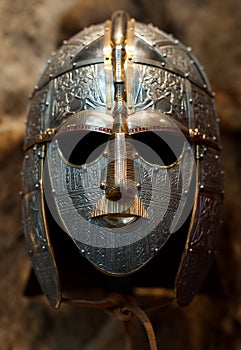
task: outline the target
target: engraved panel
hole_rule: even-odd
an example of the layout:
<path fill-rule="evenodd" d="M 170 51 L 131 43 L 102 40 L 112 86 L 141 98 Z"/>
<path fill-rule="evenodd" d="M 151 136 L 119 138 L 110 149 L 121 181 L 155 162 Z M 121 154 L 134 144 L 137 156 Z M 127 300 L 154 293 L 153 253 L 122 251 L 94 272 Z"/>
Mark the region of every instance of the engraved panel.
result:
<path fill-rule="evenodd" d="M 185 107 L 185 85 L 184 81 L 185 79 L 177 75 L 159 68 L 145 66 L 135 65 L 135 73 L 138 86 L 135 87 L 135 96 L 134 98 L 136 111 L 150 108 L 157 109 L 167 114 L 172 116 L 178 120 L 184 122 L 186 125 L 188 122 Z"/>
<path fill-rule="evenodd" d="M 136 22 L 135 25 L 135 35 L 136 35 L 143 40 L 148 44 L 152 46 L 153 45 L 160 41 L 161 42 L 167 43 L 174 42 L 174 40 L 173 36 L 167 34 L 155 27 L 151 24 L 147 25 L 142 23 Z"/>
<path fill-rule="evenodd" d="M 40 88 L 44 85 L 48 83 L 51 78 L 51 77 L 55 76 L 66 69 L 70 65 L 71 61 L 81 48 L 81 46 L 79 43 L 75 43 L 71 44 L 67 44 L 62 46 L 57 52 L 53 52 L 50 59 L 48 61 L 47 65 L 40 78 L 37 84 L 38 88 Z"/>
<path fill-rule="evenodd" d="M 207 137 L 218 144 L 219 142 L 219 133 L 216 113 L 215 112 L 215 108 L 213 100 L 206 92 L 193 85 L 192 86 L 192 90 L 193 108 L 195 123 L 194 127 L 203 133 L 207 135 Z"/>
<path fill-rule="evenodd" d="M 33 96 L 29 105 L 28 113 L 27 118 L 26 130 L 25 139 L 25 143 L 27 142 L 35 135 L 42 132 L 43 130 L 44 117 L 47 112 L 48 108 L 47 100 L 48 90 L 42 90 Z"/>
<path fill-rule="evenodd" d="M 221 158 L 218 151 L 214 150 L 215 149 L 208 148 L 204 154 L 200 162 L 200 183 L 204 189 L 205 191 L 209 191 L 220 194 L 223 189 L 223 179 L 221 169 Z"/>
<path fill-rule="evenodd" d="M 25 153 L 23 164 L 22 189 L 23 193 L 27 193 L 35 190 L 40 187 L 39 186 L 41 167 L 41 158 L 44 157 L 43 148 L 43 146 L 36 146 Z"/>
<path fill-rule="evenodd" d="M 80 51 L 85 50 L 88 45 L 95 40 L 101 36 L 103 36 L 104 29 L 104 25 L 97 25 L 86 28 L 82 31 L 76 35 L 71 38 L 68 42 L 64 42 L 63 46 L 56 52 L 53 52 L 48 62 L 47 66 L 41 76 L 38 82 L 38 87 L 40 88 L 44 85 L 48 83 L 51 78 L 66 71 L 66 70 L 71 68 L 71 63 L 73 59 Z"/>
<path fill-rule="evenodd" d="M 177 280 L 177 295 L 178 301 L 181 305 L 185 305 L 189 303 L 195 294 L 200 288 L 212 264 L 215 250 L 217 244 L 218 234 L 220 226 L 220 221 L 222 202 L 221 196 L 216 195 L 211 193 L 201 192 L 198 199 L 197 208 L 193 226 L 189 241 L 188 249 L 185 253 L 185 257 L 182 264 Z"/>
<path fill-rule="evenodd" d="M 24 195 L 23 202 L 24 231 L 29 254 L 32 260 L 34 270 L 42 288 L 44 293 L 48 298 L 53 307 L 58 307 L 59 303 L 59 286 L 58 275 L 52 253 L 51 248 L 48 244 L 43 218 L 41 194 L 39 190 L 34 191 Z"/>
<path fill-rule="evenodd" d="M 202 86 L 207 83 L 206 82 L 206 81 L 202 75 L 201 75 L 199 70 L 193 59 L 190 57 L 190 53 L 183 47 L 181 47 L 178 45 L 169 46 L 165 46 L 161 45 L 162 46 L 157 47 L 158 51 L 164 56 L 168 64 L 176 70 L 177 69 L 180 71 L 182 75 L 186 74 L 189 78 L 197 83 Z"/>
<path fill-rule="evenodd" d="M 190 236 L 189 248 L 196 250 L 202 250 L 206 251 L 215 249 L 216 243 L 216 236 L 219 230 L 222 202 L 221 195 L 217 195 L 212 193 L 206 192 L 200 192 L 200 193 L 197 205 L 197 209 L 191 235 Z"/>
<path fill-rule="evenodd" d="M 205 252 L 189 252 L 185 257 L 183 261 L 182 267 L 179 273 L 178 277 L 176 281 L 176 293 L 177 301 L 181 306 L 185 306 L 189 304 L 195 295 L 200 289 L 214 260 L 214 256 Z"/>
<path fill-rule="evenodd" d="M 26 239 L 30 248 L 33 250 L 34 254 L 38 254 L 42 252 L 42 247 L 43 243 L 45 245 L 47 241 L 46 236 L 45 229 L 43 223 L 42 213 L 41 200 L 41 195 L 39 190 L 35 190 L 24 195 L 23 209 L 25 220 L 25 227 Z"/>
<path fill-rule="evenodd" d="M 78 111 L 85 109 L 105 109 L 105 90 L 103 85 L 104 83 L 104 74 L 103 65 L 92 65 L 73 70 L 62 75 L 55 79 L 53 95 L 52 113 L 51 111 L 52 118 L 51 127 L 56 127 L 69 117 Z"/>
<path fill-rule="evenodd" d="M 182 75 L 188 75 L 190 79 L 200 85 L 201 87 L 205 85 L 210 92 L 210 85 L 202 66 L 200 64 L 196 57 L 189 51 L 192 51 L 174 37 L 165 33 L 161 31 L 157 28 L 152 25 L 147 26 L 141 23 L 136 23 L 135 28 L 135 33 L 137 37 L 145 41 L 151 48 L 148 50 L 153 52 L 153 54 L 158 52 L 161 56 L 159 60 L 163 59 L 165 63 L 165 66 Z M 145 60 L 149 53 L 148 53 L 144 57 Z M 155 60 L 158 60 L 157 55 Z M 138 57 L 138 51 L 137 54 Z"/>
<path fill-rule="evenodd" d="M 92 25 L 83 29 L 83 30 L 78 33 L 72 37 L 69 41 L 70 45 L 71 44 L 75 42 L 79 42 L 83 47 L 89 46 L 88 45 L 100 37 L 104 35 L 104 24 L 98 24 L 96 25 Z"/>

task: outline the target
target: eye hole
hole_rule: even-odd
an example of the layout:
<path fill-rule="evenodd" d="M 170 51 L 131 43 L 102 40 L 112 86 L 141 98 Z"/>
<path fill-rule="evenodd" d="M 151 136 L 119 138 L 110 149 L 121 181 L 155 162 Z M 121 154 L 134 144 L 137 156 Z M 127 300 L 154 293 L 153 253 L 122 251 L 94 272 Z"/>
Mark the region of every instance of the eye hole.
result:
<path fill-rule="evenodd" d="M 162 131 L 147 131 L 133 134 L 131 138 L 139 142 L 134 142 L 135 149 L 143 159 L 150 163 L 155 164 L 159 166 L 169 166 L 176 162 L 182 154 L 184 145 L 184 139 L 182 134 L 168 132 Z"/>
<path fill-rule="evenodd" d="M 106 146 L 106 142 L 108 141 L 109 137 L 108 135 L 103 133 L 90 131 L 79 131 L 77 132 L 68 133 L 64 134 L 60 134 L 58 137 L 58 141 L 60 150 L 65 160 L 74 165 L 79 166 L 84 165 L 82 164 L 90 163 L 94 161 L 101 155 L 104 150 Z"/>

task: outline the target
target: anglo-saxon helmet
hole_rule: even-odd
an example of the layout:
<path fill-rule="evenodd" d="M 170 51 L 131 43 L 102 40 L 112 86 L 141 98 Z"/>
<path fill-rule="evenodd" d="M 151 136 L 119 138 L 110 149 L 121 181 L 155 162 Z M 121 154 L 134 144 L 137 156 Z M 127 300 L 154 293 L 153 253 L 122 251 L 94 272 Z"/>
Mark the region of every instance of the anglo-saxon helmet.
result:
<path fill-rule="evenodd" d="M 219 130 L 213 94 L 203 68 L 190 50 L 172 36 L 166 34 L 153 26 L 135 22 L 122 12 L 117 12 L 106 22 L 85 29 L 64 43 L 62 47 L 52 55 L 32 94 L 27 119 L 23 173 L 23 212 L 26 239 L 35 272 L 43 291 L 53 307 L 58 307 L 61 301 L 61 272 L 58 264 L 68 265 L 71 273 L 69 243 L 61 247 L 63 255 L 58 254 L 58 242 L 64 234 L 79 253 L 80 275 L 74 276 L 80 281 L 92 278 L 88 269 L 93 269 L 95 274 L 113 282 L 115 286 L 149 284 L 158 285 L 159 281 L 176 290 L 176 300 L 181 305 L 187 305 L 201 286 L 213 261 L 219 227 L 222 198 L 222 173 L 220 163 L 220 147 Z"/>

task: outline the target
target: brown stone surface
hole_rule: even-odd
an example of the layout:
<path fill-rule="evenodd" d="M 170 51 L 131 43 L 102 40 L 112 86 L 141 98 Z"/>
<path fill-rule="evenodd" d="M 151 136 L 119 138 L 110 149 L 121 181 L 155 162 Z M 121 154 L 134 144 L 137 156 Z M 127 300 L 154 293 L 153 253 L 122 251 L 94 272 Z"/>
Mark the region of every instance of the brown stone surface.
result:
<path fill-rule="evenodd" d="M 0 7 L 0 62 L 1 66 L 0 81 L 0 218 L 1 225 L 0 236 L 0 349 L 7 350 L 74 350 L 80 349 L 89 350 L 124 349 L 123 338 L 123 329 L 121 323 L 100 311 L 80 309 L 65 305 L 58 311 L 53 311 L 42 296 L 34 298 L 24 298 L 23 293 L 30 267 L 23 236 L 19 193 L 22 155 L 22 144 L 24 128 L 24 116 L 27 104 L 27 97 L 33 86 L 51 51 L 55 49 L 59 42 L 87 24 L 103 21 L 119 6 L 119 1 L 109 0 L 64 0 L 58 1 L 36 0 L 17 0 L 13 1 L 1 0 Z M 224 223 L 221 235 L 219 254 L 217 258 L 219 271 L 222 281 L 223 296 L 198 295 L 190 306 L 181 309 L 173 305 L 152 313 L 151 316 L 156 332 L 160 349 L 211 350 L 237 350 L 241 348 L 241 185 L 240 177 L 241 165 L 241 71 L 240 67 L 241 55 L 241 0 L 179 0 L 129 1 L 121 1 L 121 7 L 128 10 L 136 18 L 145 22 L 152 22 L 167 32 L 171 31 L 187 45 L 192 46 L 195 53 L 205 67 L 217 96 L 218 109 L 221 122 L 225 177 L 225 192 Z M 145 334 L 139 323 L 134 320 L 133 325 L 134 349 L 147 349 Z"/>

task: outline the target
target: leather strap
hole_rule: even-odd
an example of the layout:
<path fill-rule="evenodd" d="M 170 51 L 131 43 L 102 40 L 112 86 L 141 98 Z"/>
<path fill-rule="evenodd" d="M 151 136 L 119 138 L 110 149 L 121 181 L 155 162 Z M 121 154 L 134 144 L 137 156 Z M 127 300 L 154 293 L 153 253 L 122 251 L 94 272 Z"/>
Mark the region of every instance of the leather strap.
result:
<path fill-rule="evenodd" d="M 142 324 L 146 332 L 149 344 L 150 350 L 158 350 L 157 345 L 156 338 L 153 327 L 149 318 L 143 310 L 138 304 L 133 296 L 127 295 L 123 295 L 116 293 L 110 293 L 105 299 L 98 301 L 93 301 L 83 300 L 64 298 L 61 300 L 65 303 L 77 305 L 80 307 L 101 309 L 111 316 L 115 317 L 124 323 L 125 329 L 125 346 L 126 350 L 131 350 L 131 344 L 130 323 L 133 317 L 137 317 Z"/>

